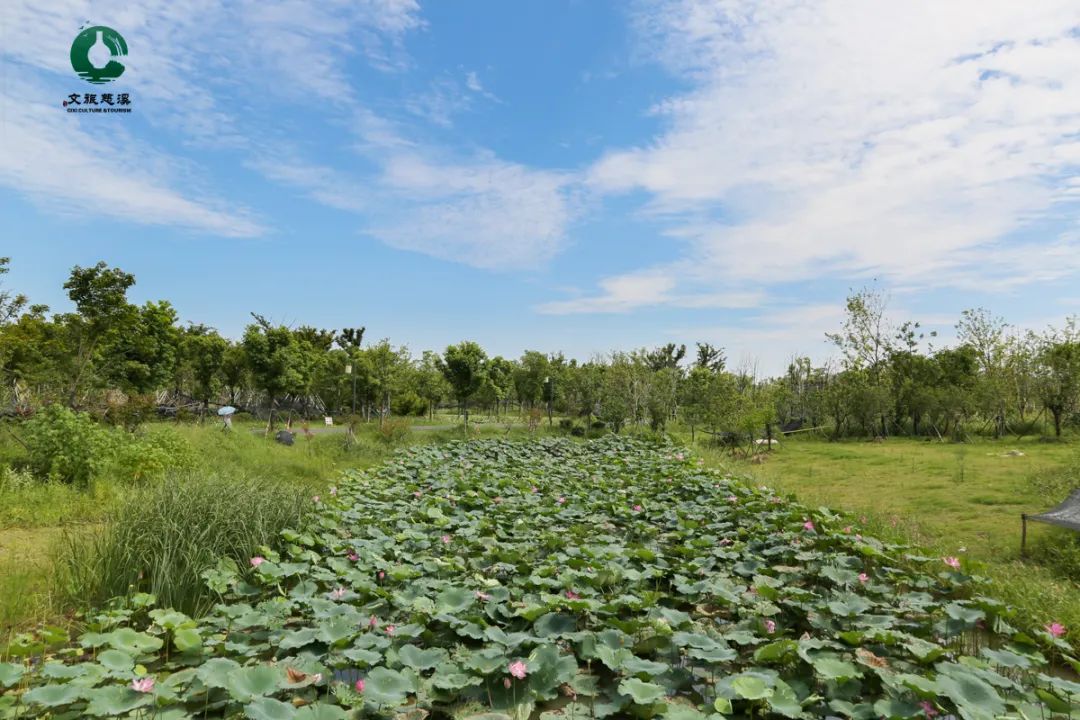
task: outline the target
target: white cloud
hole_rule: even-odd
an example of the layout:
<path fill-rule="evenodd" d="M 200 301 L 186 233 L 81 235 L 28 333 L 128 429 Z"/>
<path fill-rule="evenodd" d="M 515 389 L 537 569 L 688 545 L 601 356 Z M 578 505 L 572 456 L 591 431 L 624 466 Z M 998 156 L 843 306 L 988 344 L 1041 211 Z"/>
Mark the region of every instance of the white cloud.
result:
<path fill-rule="evenodd" d="M 65 113 L 58 107 L 38 103 L 22 84 L 17 84 L 11 92 L 0 94 L 0 106 L 13 109 L 5 113 L 3 124 L 4 151 L 0 155 L 0 183 L 16 189 L 41 204 L 59 212 L 95 214 L 144 224 L 180 226 L 224 236 L 244 237 L 262 234 L 263 227 L 242 208 L 228 207 L 218 201 L 178 188 L 184 178 L 177 178 L 172 159 L 138 143 L 122 130 L 123 117 L 82 117 Z M 97 120 L 112 124 L 111 132 L 93 132 L 82 128 Z"/>
<path fill-rule="evenodd" d="M 758 306 L 765 299 L 762 292 L 702 292 L 680 293 L 676 273 L 658 269 L 653 269 L 605 278 L 599 282 L 601 294 L 543 303 L 535 308 L 539 313 L 557 315 L 596 313 L 626 313 L 642 307 L 662 305 L 683 308 L 746 308 Z"/>
<path fill-rule="evenodd" d="M 637 20 L 653 56 L 693 83 L 693 89 L 662 101 L 651 109 L 666 121 L 666 129 L 645 146 L 609 152 L 590 169 L 589 185 L 605 193 L 645 190 L 650 198 L 646 211 L 669 223 L 669 233 L 686 244 L 682 281 L 773 284 L 831 275 L 850 277 L 875 275 L 889 280 L 932 285 L 969 284 L 995 276 L 1020 284 L 1076 271 L 1075 215 L 1080 161 L 1076 138 L 1080 109 L 1080 6 L 1068 0 L 1031 3 L 919 2 L 887 5 L 840 0 L 704 1 L 664 0 L 644 6 Z M 1052 247 L 1029 244 L 1022 252 L 1003 239 L 1040 221 L 1056 223 Z"/>
<path fill-rule="evenodd" d="M 530 269 L 551 259 L 564 245 L 566 228 L 575 214 L 574 200 L 569 194 L 570 177 L 558 172 L 533 169 L 484 154 L 468 159 L 436 159 L 416 153 L 395 153 L 385 158 L 379 185 L 393 200 L 367 229 L 373 236 L 393 246 L 488 269 Z"/>

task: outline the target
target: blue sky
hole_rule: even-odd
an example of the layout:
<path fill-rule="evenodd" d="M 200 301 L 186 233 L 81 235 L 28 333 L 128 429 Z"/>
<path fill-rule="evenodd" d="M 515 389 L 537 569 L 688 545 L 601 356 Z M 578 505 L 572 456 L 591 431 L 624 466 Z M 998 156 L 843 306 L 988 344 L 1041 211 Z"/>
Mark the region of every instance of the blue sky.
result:
<path fill-rule="evenodd" d="M 1042 328 L 1080 310 L 1080 8 L 1074 1 L 990 4 L 965 0 L 892 4 L 807 0 L 704 2 L 681 0 L 425 3 L 408 0 L 298 2 L 179 0 L 140 3 L 12 0 L 0 6 L 0 254 L 14 258 L 9 284 L 60 310 L 66 306 L 61 286 L 71 266 L 104 260 L 136 274 L 135 300 L 170 298 L 183 316 L 236 336 L 253 310 L 282 322 L 338 327 L 355 324 L 418 351 L 470 337 L 509 357 L 531 348 L 577 356 L 669 342 L 709 341 L 727 347 L 730 359 L 776 373 L 794 352 L 828 359 L 823 333 L 838 326 L 847 291 L 870 284 L 887 291 L 895 320 L 918 319 L 947 338 L 960 309 L 983 305 L 1021 328 Z M 71 40 L 86 22 L 115 27 L 129 42 L 124 75 L 110 86 L 91 86 L 74 75 L 68 57 Z M 68 114 L 60 105 L 69 92 L 130 92 L 131 115 Z"/>

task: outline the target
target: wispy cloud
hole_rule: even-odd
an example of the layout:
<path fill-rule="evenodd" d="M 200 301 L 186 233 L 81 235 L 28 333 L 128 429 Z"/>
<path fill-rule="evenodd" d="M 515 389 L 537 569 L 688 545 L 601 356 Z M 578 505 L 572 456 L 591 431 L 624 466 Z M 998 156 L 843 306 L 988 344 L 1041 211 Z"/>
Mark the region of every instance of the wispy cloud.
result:
<path fill-rule="evenodd" d="M 119 118 L 99 118 L 115 122 L 111 133 L 93 133 L 80 127 L 79 122 L 53 106 L 36 102 L 21 84 L 0 95 L 0 106 L 18 110 L 7 112 L 2 121 L 4 150 L 0 155 L 0 183 L 24 193 L 41 205 L 57 212 L 102 215 L 116 219 L 151 225 L 173 225 L 230 237 L 246 237 L 262 234 L 264 227 L 244 208 L 223 203 L 204 194 L 195 194 L 189 187 L 182 190 L 175 163 L 146 145 L 136 141 L 115 124 Z"/>
<path fill-rule="evenodd" d="M 1062 274 L 1062 259 L 1080 250 L 1075 236 L 1080 150 L 1080 10 L 1074 2 L 1044 2 L 1034 6 L 967 2 L 870 5 L 844 0 L 782 0 L 718 3 L 693 0 L 665 0 L 640 5 L 637 21 L 651 56 L 694 84 L 691 90 L 668 98 L 650 109 L 666 121 L 666 129 L 645 146 L 607 152 L 589 171 L 590 186 L 606 194 L 644 190 L 650 199 L 644 210 L 668 224 L 668 233 L 684 244 L 685 281 L 715 278 L 722 283 L 774 284 L 824 276 L 869 276 L 941 286 L 1004 277 L 1023 284 Z M 1013 236 L 1037 223 L 1053 223 L 1053 243 L 1017 248 Z"/>
<path fill-rule="evenodd" d="M 763 292 L 680 292 L 676 273 L 655 269 L 615 276 L 600 280 L 600 294 L 543 303 L 534 308 L 541 314 L 561 315 L 597 313 L 624 313 L 648 306 L 664 306 L 682 308 L 751 308 L 759 305 L 766 299 Z"/>

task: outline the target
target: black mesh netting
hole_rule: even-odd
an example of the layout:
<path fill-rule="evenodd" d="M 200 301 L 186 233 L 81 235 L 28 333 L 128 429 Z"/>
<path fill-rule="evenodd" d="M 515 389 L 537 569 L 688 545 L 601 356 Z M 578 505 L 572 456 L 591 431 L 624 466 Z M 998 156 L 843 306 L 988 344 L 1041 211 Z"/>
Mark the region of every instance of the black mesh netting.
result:
<path fill-rule="evenodd" d="M 1072 492 L 1068 498 L 1056 507 L 1040 514 L 1027 516 L 1028 520 L 1043 522 L 1080 531 L 1080 488 Z"/>

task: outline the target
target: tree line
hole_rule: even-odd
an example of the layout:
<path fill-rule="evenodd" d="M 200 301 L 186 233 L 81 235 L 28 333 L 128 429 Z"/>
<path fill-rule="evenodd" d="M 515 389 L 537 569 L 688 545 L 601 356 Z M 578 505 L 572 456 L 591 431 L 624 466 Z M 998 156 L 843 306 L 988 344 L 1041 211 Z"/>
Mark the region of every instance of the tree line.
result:
<path fill-rule="evenodd" d="M 673 420 L 724 443 L 737 444 L 786 432 L 813 430 L 835 437 L 905 435 L 963 439 L 970 432 L 1031 434 L 1049 426 L 1057 436 L 1080 419 L 1080 328 L 1072 317 L 1060 329 L 1020 332 L 983 309 L 964 310 L 957 324 L 957 344 L 936 348 L 937 338 L 912 321 L 891 322 L 884 293 L 867 288 L 850 294 L 842 327 L 827 336 L 838 351 L 839 361 L 815 366 L 808 357 L 793 357 L 782 377 L 759 377 L 750 367 L 729 368 L 723 349 L 706 343 L 675 345 L 606 354 L 582 362 L 557 353 L 526 351 L 516 360 L 491 355 L 471 340 L 417 355 L 387 339 L 366 343 L 365 328 L 286 327 L 254 313 L 241 338 L 232 341 L 202 323 L 182 323 L 168 300 L 135 305 L 127 299 L 135 277 L 107 264 L 73 268 L 64 286 L 75 311 L 57 314 L 2 286 L 10 259 L 0 257 L 0 382 L 4 414 L 26 414 L 51 402 L 121 416 L 135 406 L 162 413 L 180 407 L 201 414 L 226 404 L 272 419 L 275 413 L 351 415 L 378 422 L 391 415 L 432 415 L 438 407 L 455 407 L 467 420 L 471 408 L 495 414 L 524 413 L 587 428 L 601 423 L 614 431 L 639 425 L 662 431 Z"/>

